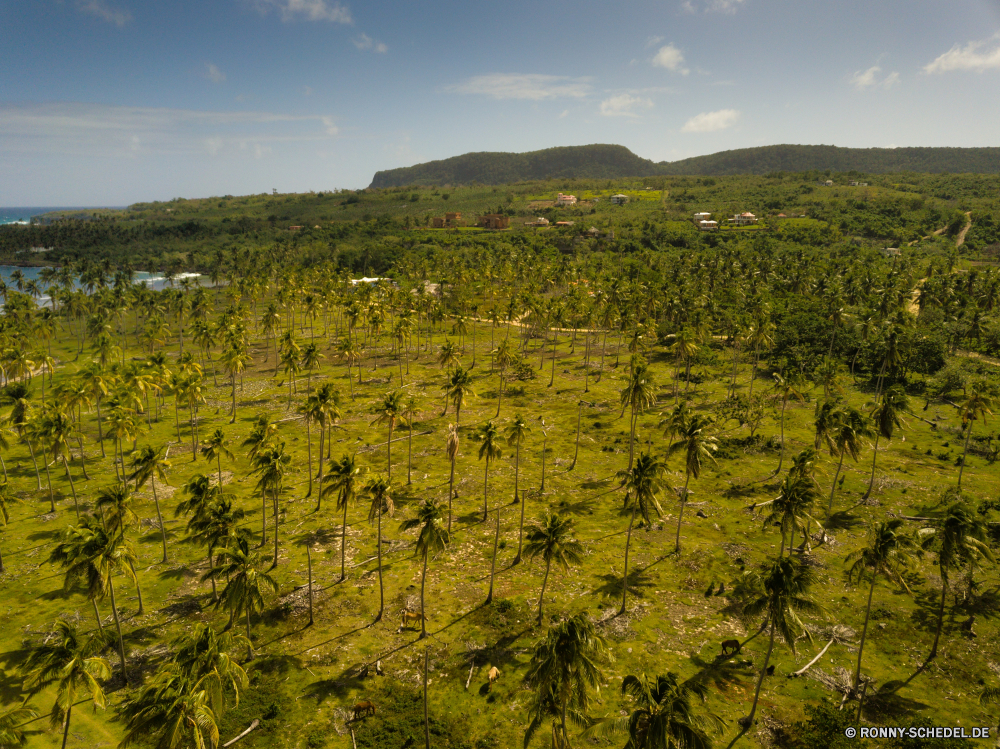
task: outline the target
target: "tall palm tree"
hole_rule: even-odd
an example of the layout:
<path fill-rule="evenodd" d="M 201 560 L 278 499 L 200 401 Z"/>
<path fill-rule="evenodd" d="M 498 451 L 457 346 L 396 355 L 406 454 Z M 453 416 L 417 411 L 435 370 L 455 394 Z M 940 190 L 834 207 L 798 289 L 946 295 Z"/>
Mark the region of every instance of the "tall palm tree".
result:
<path fill-rule="evenodd" d="M 785 451 L 784 426 L 786 408 L 790 399 L 794 398 L 800 401 L 804 400 L 803 387 L 803 378 L 798 372 L 791 370 L 784 374 L 774 373 L 774 389 L 776 397 L 781 400 L 780 425 L 780 434 L 781 446 L 778 465 L 774 472 L 774 476 L 781 472 Z"/>
<path fill-rule="evenodd" d="M 446 397 L 450 402 L 454 404 L 456 411 L 456 424 L 460 423 L 460 414 L 462 406 L 466 404 L 468 398 L 477 396 L 472 387 L 472 378 L 471 373 L 458 366 L 451 373 L 445 386 L 447 392 Z M 447 412 L 447 403 L 445 413 Z"/>
<path fill-rule="evenodd" d="M 569 518 L 564 518 L 558 514 L 552 514 L 547 512 L 543 519 L 529 526 L 527 534 L 527 543 L 524 550 L 530 560 L 540 556 L 546 565 L 539 599 L 538 616 L 538 624 L 542 625 L 543 615 L 543 601 L 552 562 L 567 572 L 570 565 L 580 565 L 583 560 L 583 546 L 572 535 L 574 522 Z"/>
<path fill-rule="evenodd" d="M 512 349 L 508 338 L 504 338 L 493 352 L 493 360 L 499 373 L 500 383 L 498 391 L 498 403 L 496 417 L 499 417 L 500 413 L 506 373 L 509 367 L 515 363 L 516 357 Z"/>
<path fill-rule="evenodd" d="M 626 492 L 624 509 L 630 512 L 630 519 L 626 539 L 623 584 L 622 602 L 618 615 L 624 615 L 626 608 L 628 581 L 628 570 L 631 535 L 637 514 L 647 526 L 652 522 L 652 513 L 662 516 L 662 510 L 656 495 L 664 486 L 665 465 L 651 454 L 641 453 L 632 468 L 626 473 L 624 487 Z"/>
<path fill-rule="evenodd" d="M 497 425 L 490 419 L 476 431 L 476 439 L 482 443 L 479 450 L 479 460 L 485 460 L 484 479 L 484 503 L 483 522 L 487 520 L 488 510 L 488 474 L 491 461 L 501 458 L 501 450 L 499 446 L 501 437 Z"/>
<path fill-rule="evenodd" d="M 201 454 L 209 463 L 213 460 L 217 462 L 218 480 L 218 487 L 223 485 L 221 466 L 221 461 L 222 457 L 226 457 L 230 461 L 235 460 L 235 456 L 229 447 L 230 443 L 221 428 L 217 428 L 209 438 L 202 445 L 200 449 Z"/>
<path fill-rule="evenodd" d="M 219 604 L 229 611 L 232 619 L 240 618 L 241 614 L 245 618 L 247 645 L 247 657 L 252 660 L 253 654 L 250 626 L 251 615 L 263 611 L 266 594 L 278 591 L 278 584 L 263 568 L 264 561 L 257 550 L 250 548 L 246 538 L 236 538 L 232 544 L 220 553 L 220 564 L 207 572 L 205 576 L 225 576 L 228 581 L 219 599 Z"/>
<path fill-rule="evenodd" d="M 909 411 L 909 401 L 904 389 L 898 385 L 888 388 L 883 395 L 882 402 L 873 409 L 870 416 L 874 425 L 875 439 L 870 480 L 864 498 L 868 498 L 872 491 L 874 481 L 879 442 L 880 438 L 891 440 L 896 429 L 906 425 L 901 415 Z"/>
<path fill-rule="evenodd" d="M 809 523 L 816 523 L 822 530 L 822 526 L 812 515 L 813 508 L 819 497 L 816 481 L 797 473 L 790 472 L 781 485 L 778 496 L 774 499 L 754 506 L 757 507 L 770 506 L 770 511 L 762 523 L 765 529 L 775 525 L 779 525 L 782 536 L 782 543 L 779 549 L 779 556 L 783 556 L 786 536 L 788 536 L 788 550 L 790 555 L 794 541 L 794 534 L 796 529 L 802 530 L 808 544 L 807 528 Z"/>
<path fill-rule="evenodd" d="M 336 498 L 336 510 L 343 512 L 341 544 L 342 567 L 340 581 L 346 580 L 346 535 L 347 513 L 350 502 L 358 496 L 361 480 L 364 470 L 356 461 L 356 456 L 345 453 L 339 461 L 330 461 L 330 471 L 325 480 L 328 486 L 322 488 L 322 495 L 335 494 Z"/>
<path fill-rule="evenodd" d="M 966 400 L 958 407 L 963 427 L 966 431 L 966 437 L 963 448 L 963 455 L 958 477 L 957 488 L 961 490 L 962 477 L 967 457 L 968 446 L 975 421 L 980 419 L 985 423 L 986 417 L 992 415 L 992 409 L 996 395 L 996 388 L 990 383 L 984 380 L 977 380 L 969 386 Z"/>
<path fill-rule="evenodd" d="M 10 518 L 9 511 L 12 504 L 22 501 L 14 495 L 7 481 L 5 479 L 0 485 L 0 528 L 6 528 Z M 4 573 L 4 568 L 2 554 L 0 554 L 0 574 Z"/>
<path fill-rule="evenodd" d="M 924 663 L 928 663 L 936 657 L 942 628 L 946 596 L 949 583 L 949 571 L 963 564 L 969 564 L 971 573 L 972 566 L 981 559 L 993 560 L 993 555 L 986 540 L 986 529 L 983 521 L 965 501 L 956 501 L 948 507 L 943 517 L 933 524 L 917 531 L 923 549 L 932 549 L 937 552 L 942 589 L 935 637 L 930 653 Z"/>
<path fill-rule="evenodd" d="M 534 646 L 523 683 L 534 693 L 529 707 L 531 721 L 525 733 L 524 746 L 528 746 L 532 738 L 546 718 L 552 718 L 552 749 L 566 749 L 570 746 L 567 719 L 583 723 L 590 703 L 590 691 L 598 691 L 603 678 L 602 667 L 611 660 L 607 645 L 585 613 L 582 612 L 551 628 Z"/>
<path fill-rule="evenodd" d="M 725 721 L 710 711 L 698 712 L 692 701 L 696 699 L 703 703 L 708 699 L 708 686 L 695 678 L 680 682 L 678 674 L 669 672 L 654 679 L 644 676 L 628 675 L 623 679 L 621 693 L 632 698 L 636 708 L 624 716 L 613 714 L 586 730 L 584 735 L 625 735 L 629 738 L 623 749 L 669 749 L 673 747 L 688 749 L 712 749 L 711 733 L 721 732 Z"/>
<path fill-rule="evenodd" d="M 277 568 L 279 560 L 279 496 L 283 488 L 284 476 L 292 457 L 285 451 L 285 445 L 283 441 L 269 447 L 257 455 L 252 463 L 254 472 L 259 476 L 256 488 L 261 491 L 263 496 L 270 495 L 272 501 L 273 515 L 274 554 L 271 569 Z"/>
<path fill-rule="evenodd" d="M 909 592 L 911 592 L 902 574 L 913 560 L 909 550 L 915 546 L 913 538 L 901 531 L 905 522 L 899 518 L 882 522 L 871 530 L 868 545 L 849 554 L 845 561 L 851 565 L 848 570 L 848 579 L 854 583 L 859 583 L 866 575 L 871 577 L 870 589 L 866 607 L 864 623 L 859 645 L 858 660 L 853 682 L 853 690 L 857 690 L 860 680 L 863 652 L 876 580 L 880 574 Z"/>
<path fill-rule="evenodd" d="M 680 494 L 680 502 L 675 549 L 678 554 L 681 550 L 680 533 L 684 509 L 689 496 L 689 482 L 693 476 L 696 480 L 700 475 L 703 463 L 706 459 L 714 461 L 713 453 L 718 449 L 718 439 L 709 432 L 714 422 L 710 417 L 699 414 L 693 414 L 686 418 L 683 423 L 677 426 L 676 438 L 668 447 L 667 455 L 683 454 L 686 479 Z"/>
<path fill-rule="evenodd" d="M 864 439 L 872 435 L 871 423 L 868 417 L 853 407 L 844 407 L 836 409 L 832 417 L 833 423 L 832 431 L 827 438 L 828 445 L 833 453 L 839 453 L 838 467 L 833 480 L 828 506 L 828 516 L 832 511 L 832 505 L 837 486 L 837 482 L 842 466 L 845 455 L 850 455 L 854 461 L 858 462 Z"/>
<path fill-rule="evenodd" d="M 416 400 L 411 396 L 407 400 L 400 415 L 402 420 L 401 424 L 407 428 L 408 432 L 407 475 L 407 485 L 412 485 L 412 440 L 414 423 L 419 415 L 419 411 Z"/>
<path fill-rule="evenodd" d="M 401 416 L 403 408 L 402 393 L 397 390 L 385 394 L 382 400 L 373 407 L 373 413 L 377 416 L 370 424 L 388 424 L 387 455 L 387 480 L 391 481 L 391 446 L 393 430 Z"/>
<path fill-rule="evenodd" d="M 638 363 L 633 368 L 626 386 L 620 391 L 620 399 L 623 415 L 626 409 L 630 407 L 629 471 L 633 466 L 635 434 L 637 419 L 640 414 L 655 404 L 656 400 L 654 383 L 648 367 L 645 363 Z"/>
<path fill-rule="evenodd" d="M 443 527 L 443 505 L 436 505 L 427 500 L 423 500 L 417 507 L 417 512 L 415 517 L 405 520 L 400 526 L 401 531 L 407 531 L 419 528 L 420 531 L 415 546 L 415 555 L 420 557 L 422 561 L 421 592 L 421 640 L 427 636 L 426 625 L 425 591 L 427 568 L 429 558 L 436 555 L 444 550 L 449 542 L 450 536 L 448 530 Z"/>
<path fill-rule="evenodd" d="M 124 535 L 139 523 L 138 515 L 133 508 L 134 496 L 126 483 L 120 482 L 109 486 L 101 488 L 98 492 L 95 505 L 105 523 L 108 530 L 112 535 Z M 144 610 L 143 597 L 134 568 L 134 561 L 128 560 L 128 564 L 131 569 L 132 577 L 136 584 L 138 599 L 138 608 L 137 615 L 141 616 Z"/>
<path fill-rule="evenodd" d="M 319 461 L 318 481 L 320 486 L 320 490 L 317 503 L 316 512 L 320 511 L 322 499 L 324 478 L 324 454 L 326 433 L 330 424 L 342 416 L 339 407 L 339 394 L 330 383 L 324 382 L 318 386 L 315 392 L 309 395 L 302 411 L 306 418 L 309 472 L 309 487 L 307 496 L 312 494 L 312 477 L 311 434 L 308 430 L 310 423 L 314 421 L 319 424 L 320 430 Z"/>
<path fill-rule="evenodd" d="M 514 498 L 516 504 L 519 500 L 518 486 L 519 480 L 519 456 L 521 444 L 530 432 L 531 430 L 527 423 L 520 414 L 516 414 L 513 420 L 508 427 L 505 435 L 508 445 L 515 447 L 515 475 Z"/>
<path fill-rule="evenodd" d="M 13 383 L 4 387 L 0 398 L 3 402 L 12 406 L 11 410 L 7 416 L 7 421 L 14 429 L 18 435 L 19 441 L 24 442 L 27 446 L 35 469 L 37 490 L 41 491 L 42 487 L 38 465 L 34 449 L 35 442 L 32 434 L 28 427 L 32 420 L 32 413 L 31 392 L 26 385 L 19 383 Z"/>
<path fill-rule="evenodd" d="M 166 564 L 168 560 L 167 551 L 166 532 L 158 500 L 156 488 L 157 477 L 162 483 L 167 484 L 166 473 L 172 466 L 165 453 L 161 456 L 159 451 L 150 446 L 145 446 L 133 454 L 130 466 L 132 470 L 131 477 L 137 492 L 147 481 L 150 483 L 159 526 L 161 533 L 163 556 L 161 563 Z M 166 452 L 170 452 L 168 447 Z"/>
<path fill-rule="evenodd" d="M 250 355 L 244 346 L 234 345 L 226 347 L 220 356 L 220 361 L 225 372 L 230 378 L 232 404 L 231 409 L 232 414 L 229 424 L 235 423 L 237 418 L 236 385 L 237 376 L 241 377 L 251 361 Z"/>
<path fill-rule="evenodd" d="M 63 733 L 62 748 L 66 748 L 73 707 L 82 693 L 89 696 L 95 707 L 106 708 L 106 698 L 99 681 L 110 678 L 111 670 L 108 662 L 99 656 L 104 643 L 100 637 L 82 638 L 73 626 L 60 618 L 55 624 L 55 632 L 42 643 L 31 649 L 22 667 L 26 674 L 25 685 L 31 695 L 35 695 L 47 687 L 55 685 L 56 697 L 50 715 L 50 721 L 53 728 L 62 724 Z"/>
<path fill-rule="evenodd" d="M 216 682 L 217 676 L 211 674 L 195 679 L 185 675 L 173 664 L 167 664 L 158 671 L 137 696 L 126 701 L 122 709 L 126 727 L 126 734 L 118 745 L 119 749 L 126 749 L 139 741 L 147 742 L 153 740 L 157 749 L 179 749 L 190 746 L 200 749 L 217 747 L 220 741 L 218 723 L 221 712 L 212 708 L 222 700 L 224 691 Z"/>
<path fill-rule="evenodd" d="M 799 617 L 799 613 L 818 613 L 822 609 L 807 596 L 815 577 L 812 568 L 805 566 L 790 556 L 777 559 L 762 579 L 762 591 L 743 606 L 743 615 L 749 619 L 762 618 L 762 628 L 767 628 L 769 632 L 769 643 L 765 658 L 761 666 L 753 701 L 749 715 L 739 720 L 741 731 L 728 746 L 732 746 L 752 727 L 764 677 L 772 654 L 776 634 L 780 636 L 794 654 L 796 639 L 803 630 L 808 635 Z"/>
<path fill-rule="evenodd" d="M 383 476 L 377 475 L 367 479 L 363 490 L 370 503 L 368 515 L 369 523 L 377 523 L 377 549 L 380 601 L 380 608 L 374 622 L 380 621 L 384 612 L 384 589 L 382 559 L 382 515 L 392 516 L 395 508 L 391 495 L 391 485 Z"/>
<path fill-rule="evenodd" d="M 341 360 L 346 365 L 351 395 L 351 399 L 354 400 L 353 379 L 351 371 L 352 366 L 358 364 L 359 372 L 358 381 L 361 385 L 361 352 L 359 347 L 351 337 L 348 336 L 343 338 L 338 345 L 337 350 L 337 358 Z"/>
<path fill-rule="evenodd" d="M 76 376 L 87 389 L 94 400 L 96 407 L 96 413 L 98 429 L 98 438 L 101 445 L 102 457 L 106 457 L 103 444 L 104 439 L 102 426 L 101 405 L 102 399 L 109 394 L 109 379 L 104 368 L 98 362 L 92 361 L 80 369 Z"/>
<path fill-rule="evenodd" d="M 460 445 L 460 439 L 457 424 L 449 424 L 446 446 L 446 450 L 450 464 L 448 509 L 448 531 L 451 532 L 452 510 L 452 501 L 455 495 L 454 490 L 455 465 Z"/>
<path fill-rule="evenodd" d="M 437 362 L 442 369 L 447 369 L 453 366 L 460 366 L 460 361 L 457 355 L 458 348 L 450 339 L 446 339 L 445 343 L 441 346 L 437 358 Z"/>
<path fill-rule="evenodd" d="M 233 500 L 228 495 L 222 494 L 218 487 L 210 487 L 208 493 L 209 500 L 200 511 L 193 512 L 189 518 L 186 529 L 190 540 L 204 544 L 207 550 L 208 574 L 212 584 L 212 603 L 218 600 L 215 575 L 213 569 L 214 550 L 228 547 L 234 539 L 241 538 L 249 541 L 252 534 L 250 530 L 241 525 L 246 513 L 242 509 L 233 507 Z"/>

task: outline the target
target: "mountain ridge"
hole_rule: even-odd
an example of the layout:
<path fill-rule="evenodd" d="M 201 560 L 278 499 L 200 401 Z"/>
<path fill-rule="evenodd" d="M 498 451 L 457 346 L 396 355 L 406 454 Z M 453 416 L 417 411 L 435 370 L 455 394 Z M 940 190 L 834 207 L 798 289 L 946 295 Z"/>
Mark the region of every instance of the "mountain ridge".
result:
<path fill-rule="evenodd" d="M 832 171 L 877 174 L 904 172 L 941 173 L 1000 173 L 1000 147 L 973 147 L 848 148 L 835 146 L 786 144 L 731 150 L 669 162 L 656 162 L 638 156 L 624 146 L 609 144 L 593 144 L 582 146 L 566 146 L 521 153 L 499 152 L 474 152 L 415 165 L 376 172 L 369 187 L 376 188 L 421 185 L 501 184 L 558 178 L 614 178 L 660 176 L 721 176 L 778 172 Z"/>

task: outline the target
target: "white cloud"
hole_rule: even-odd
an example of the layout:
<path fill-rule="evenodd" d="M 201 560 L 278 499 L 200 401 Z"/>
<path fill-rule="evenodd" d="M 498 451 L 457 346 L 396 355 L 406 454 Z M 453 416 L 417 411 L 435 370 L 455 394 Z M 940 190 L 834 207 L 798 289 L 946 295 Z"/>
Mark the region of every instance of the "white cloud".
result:
<path fill-rule="evenodd" d="M 963 46 L 957 44 L 923 68 L 924 72 L 929 74 L 956 71 L 967 71 L 982 72 L 992 69 L 1000 69 L 1000 43 L 989 46 L 1000 39 L 1000 34 L 996 34 L 988 40 L 970 42 Z"/>
<path fill-rule="evenodd" d="M 600 113 L 605 116 L 610 116 L 639 117 L 642 110 L 652 108 L 654 105 L 650 99 L 624 93 L 619 95 L 611 97 L 601 102 L 600 107 Z"/>
<path fill-rule="evenodd" d="M 261 13 L 266 13 L 273 10 L 278 12 L 284 22 L 302 19 L 310 21 L 326 21 L 344 24 L 352 24 L 353 20 L 349 8 L 335 1 L 329 4 L 326 0 L 252 0 Z"/>
<path fill-rule="evenodd" d="M 893 71 L 880 80 L 879 75 L 882 71 L 881 66 L 875 65 L 864 71 L 858 71 L 851 77 L 851 82 L 854 87 L 859 90 L 863 90 L 877 86 L 888 89 L 899 82 L 900 78 L 898 72 Z"/>
<path fill-rule="evenodd" d="M 713 112 L 701 113 L 687 121 L 682 128 L 682 132 L 696 133 L 715 132 L 723 130 L 732 126 L 740 119 L 741 114 L 738 110 L 726 109 Z"/>
<path fill-rule="evenodd" d="M 646 49 L 652 47 L 658 44 L 664 40 L 664 36 L 652 36 L 647 40 Z"/>
<path fill-rule="evenodd" d="M 319 115 L 299 116 L 268 112 L 230 112 L 111 106 L 99 104 L 59 103 L 18 105 L 0 104 L 0 153 L 52 153 L 94 156 L 134 155 L 144 153 L 179 155 L 206 152 L 218 155 L 240 152 L 267 154 L 271 144 L 298 141 L 327 141 L 339 133 L 333 117 Z"/>
<path fill-rule="evenodd" d="M 127 10 L 123 10 L 112 7 L 102 0 L 78 0 L 77 5 L 78 9 L 82 12 L 87 13 L 119 27 L 124 27 L 132 18 L 131 13 Z"/>
<path fill-rule="evenodd" d="M 673 44 L 669 44 L 660 48 L 653 58 L 651 62 L 653 66 L 660 67 L 682 75 L 688 75 L 690 70 L 684 66 L 685 61 L 683 53 L 677 48 Z"/>
<path fill-rule="evenodd" d="M 366 34 L 362 33 L 352 41 L 358 50 L 372 50 L 378 53 L 385 53 L 388 51 L 388 47 L 384 43 L 376 41 Z"/>
<path fill-rule="evenodd" d="M 701 12 L 708 13 L 712 12 L 717 13 L 732 14 L 736 12 L 739 8 L 743 6 L 746 0 L 683 0 L 681 7 L 682 11 L 692 14 Z"/>
<path fill-rule="evenodd" d="M 567 109 L 561 112 L 558 117 L 560 119 L 566 118 L 568 115 L 569 117 L 570 111 Z"/>
<path fill-rule="evenodd" d="M 217 84 L 225 82 L 226 78 L 226 74 L 222 71 L 214 64 L 210 62 L 206 62 L 205 66 L 204 77 L 212 82 Z"/>
<path fill-rule="evenodd" d="M 592 92 L 588 78 L 576 78 L 538 74 L 507 74 L 497 73 L 472 77 L 460 83 L 444 88 L 450 93 L 486 95 L 496 99 L 506 99 L 541 100 L 567 98 L 583 98 Z"/>

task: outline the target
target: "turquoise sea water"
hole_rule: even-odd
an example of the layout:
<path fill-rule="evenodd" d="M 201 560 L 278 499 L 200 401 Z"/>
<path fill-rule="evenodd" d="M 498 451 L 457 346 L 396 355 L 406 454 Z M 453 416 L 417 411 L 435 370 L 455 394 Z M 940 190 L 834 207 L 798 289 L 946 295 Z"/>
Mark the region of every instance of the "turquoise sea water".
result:
<path fill-rule="evenodd" d="M 0 225 L 7 224 L 13 224 L 23 222 L 29 222 L 31 217 L 54 211 L 79 210 L 87 210 L 88 208 L 73 206 L 64 206 L 62 207 L 0 207 Z"/>
<path fill-rule="evenodd" d="M 0 266 L 0 279 L 9 287 L 15 288 L 15 283 L 12 278 L 12 272 L 20 271 L 24 281 L 39 279 L 41 268 L 33 267 Z M 145 282 L 149 287 L 155 290 L 162 290 L 170 285 L 160 273 L 142 271 L 136 271 L 134 275 L 134 283 Z M 178 274 L 174 280 L 175 287 L 183 276 L 194 277 L 199 277 L 203 283 L 208 283 L 207 277 L 201 277 L 197 274 Z M 44 294 L 39 298 L 38 303 L 43 306 L 48 304 L 49 298 L 44 292 L 46 287 L 39 282 Z"/>

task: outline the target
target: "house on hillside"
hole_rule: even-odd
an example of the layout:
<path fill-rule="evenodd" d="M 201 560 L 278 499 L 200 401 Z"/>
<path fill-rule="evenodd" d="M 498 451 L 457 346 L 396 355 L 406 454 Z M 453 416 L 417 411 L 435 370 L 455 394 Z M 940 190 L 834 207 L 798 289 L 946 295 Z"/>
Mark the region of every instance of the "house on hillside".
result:
<path fill-rule="evenodd" d="M 884 257 L 889 258 L 893 258 L 901 256 L 901 251 L 897 248 L 891 248 L 881 248 L 880 252 Z"/>
<path fill-rule="evenodd" d="M 477 226 L 492 230 L 498 230 L 507 229 L 509 225 L 509 217 L 502 214 L 485 214 L 478 217 L 477 222 Z"/>
<path fill-rule="evenodd" d="M 444 217 L 433 217 L 432 220 L 432 228 L 448 228 L 460 226 L 462 225 L 460 212 L 449 212 L 451 213 L 446 213 Z"/>
<path fill-rule="evenodd" d="M 727 223 L 736 226 L 742 226 L 756 224 L 758 220 L 756 216 L 749 212 L 744 212 L 739 214 L 735 214 Z"/>
<path fill-rule="evenodd" d="M 578 201 L 577 197 L 573 195 L 565 194 L 559 192 L 557 196 L 555 203 L 558 206 L 562 206 L 575 205 Z"/>
<path fill-rule="evenodd" d="M 703 231 L 710 231 L 718 229 L 718 222 L 713 220 L 702 220 L 697 223 L 699 229 Z"/>
<path fill-rule="evenodd" d="M 630 199 L 629 196 L 622 194 L 617 194 L 612 196 L 611 196 L 610 200 L 613 205 L 623 205 L 629 202 Z"/>
<path fill-rule="evenodd" d="M 549 225 L 549 220 L 543 217 L 539 217 L 531 221 L 525 223 L 525 226 L 536 227 L 543 227 Z"/>
<path fill-rule="evenodd" d="M 711 219 L 711 214 L 707 212 L 700 212 L 694 214 L 693 219 L 696 224 L 702 221 L 706 221 Z"/>
<path fill-rule="evenodd" d="M 573 226 L 575 222 L 571 221 L 559 221 L 555 223 L 555 226 L 560 227 L 571 227 Z"/>

